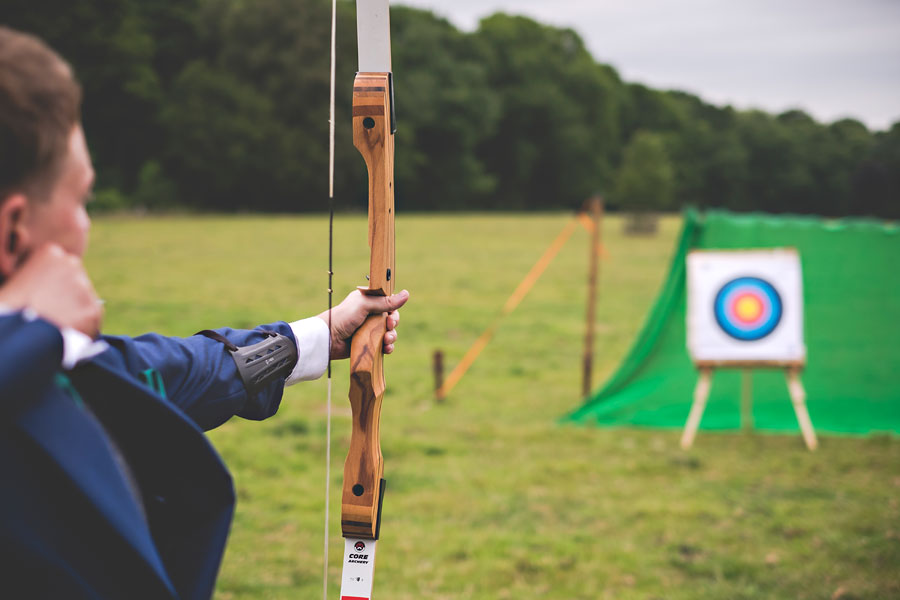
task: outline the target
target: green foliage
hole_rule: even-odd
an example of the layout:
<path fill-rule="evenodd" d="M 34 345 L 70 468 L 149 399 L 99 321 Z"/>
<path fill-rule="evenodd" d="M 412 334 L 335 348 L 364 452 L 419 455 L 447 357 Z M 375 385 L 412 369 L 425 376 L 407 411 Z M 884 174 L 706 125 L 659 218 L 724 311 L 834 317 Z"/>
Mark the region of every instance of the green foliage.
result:
<path fill-rule="evenodd" d="M 166 158 L 174 178 L 181 183 L 181 189 L 198 205 L 209 208 L 248 209 L 272 191 L 271 165 L 277 161 L 282 141 L 281 132 L 272 118 L 273 107 L 268 97 L 259 93 L 249 82 L 242 81 L 226 70 L 216 68 L 197 60 L 187 66 L 173 83 L 171 97 L 173 101 L 161 114 L 161 121 L 174 143 L 167 151 Z"/>
<path fill-rule="evenodd" d="M 97 214 L 123 212 L 133 207 L 130 199 L 125 196 L 116 188 L 103 188 L 95 190 L 88 206 L 90 214 Z"/>
<path fill-rule="evenodd" d="M 143 209 L 154 210 L 164 210 L 177 208 L 177 192 L 174 184 L 157 161 L 149 161 L 142 166 L 139 173 L 137 187 L 134 194 L 134 203 Z"/>
<path fill-rule="evenodd" d="M 679 101 L 690 97 L 680 92 L 670 93 L 652 89 L 640 84 L 627 84 L 626 89 L 629 97 L 623 117 L 624 129 L 629 139 L 637 131 L 642 129 L 656 131 L 678 131 L 685 123 L 688 116 L 682 108 L 686 108 Z"/>
<path fill-rule="evenodd" d="M 619 205 L 631 211 L 661 211 L 669 208 L 673 191 L 674 173 L 665 146 L 664 139 L 660 134 L 639 130 L 626 147 L 622 164 L 617 178 L 614 199 Z"/>
<path fill-rule="evenodd" d="M 492 321 L 518 283 L 571 218 L 570 214 L 399 216 L 397 282 L 413 294 L 402 315 L 397 351 L 385 360 L 387 386 L 381 429 L 387 484 L 375 582 L 376 598 L 494 600 L 503 598 L 678 600 L 893 598 L 900 596 L 900 505 L 900 438 L 883 436 L 864 438 L 822 436 L 816 453 L 807 452 L 799 435 L 701 434 L 689 454 L 678 448 L 680 431 L 585 428 L 559 425 L 556 419 L 579 404 L 588 233 L 579 227 L 443 405 L 432 398 L 431 355 L 439 347 L 451 369 Z M 98 292 L 106 301 L 106 333 L 188 335 L 206 327 L 244 326 L 317 314 L 326 303 L 327 219 L 319 217 L 98 218 L 86 262 Z M 277 416 L 260 423 L 235 418 L 209 435 L 233 473 L 239 499 L 215 596 L 217 600 L 272 600 L 322 597 L 326 381 L 288 387 Z M 611 373 L 628 349 L 665 274 L 679 219 L 663 218 L 658 238 L 623 237 L 620 218 L 606 219 L 597 318 L 595 387 Z M 336 598 L 340 577 L 340 487 L 349 431 L 347 360 L 334 363 L 329 598 Z M 357 285 L 367 264 L 366 219 L 361 215 L 336 218 L 335 287 L 338 296 Z M 255 240 L 253 254 L 234 239 Z"/>
<path fill-rule="evenodd" d="M 900 218 L 900 121 L 888 131 L 877 133 L 868 156 L 857 166 L 853 179 L 854 194 L 860 201 L 854 208 L 862 212 L 879 213 L 891 218 Z"/>
<path fill-rule="evenodd" d="M 212 0 L 220 13 L 212 36 L 220 45 L 214 64 L 217 71 L 232 78 L 232 89 L 241 91 L 242 103 L 226 106 L 221 119 L 239 123 L 244 146 L 238 154 L 227 157 L 228 168 L 249 170 L 233 177 L 240 190 L 229 194 L 244 209 L 289 210 L 323 210 L 327 204 L 330 13 L 330 3 L 307 0 L 264 0 L 244 3 L 227 0 Z M 356 29 L 352 16 L 342 9 L 339 24 L 342 43 L 338 48 L 342 68 L 338 73 L 340 110 L 345 111 L 337 119 L 343 153 L 337 159 L 344 161 L 358 156 L 350 140 L 349 98 L 355 63 L 355 46 L 348 34 Z M 365 167 L 350 183 L 353 187 L 341 185 L 337 192 L 343 196 L 352 194 L 359 188 L 365 196 Z M 340 172 L 361 171 L 342 166 Z"/>
<path fill-rule="evenodd" d="M 163 97 L 158 77 L 152 63 L 156 40 L 145 31 L 138 1 L 132 0 L 99 0 L 88 2 L 70 2 L 66 0 L 8 0 L 3 3 L 3 23 L 9 26 L 38 34 L 72 64 L 84 90 L 83 117 L 90 147 L 98 167 L 98 182 L 101 187 L 118 187 L 124 193 L 129 192 L 140 164 L 162 145 L 155 117 Z"/>
<path fill-rule="evenodd" d="M 729 107 L 723 108 L 714 107 L 703 103 L 696 97 L 681 93 L 673 93 L 668 97 L 679 104 L 683 115 L 682 124 L 678 129 L 665 131 L 666 149 L 674 170 L 674 196 L 677 205 L 726 206 L 738 210 L 752 210 L 754 207 L 746 192 L 749 175 L 747 149 L 737 134 L 736 125 L 740 114 Z"/>
<path fill-rule="evenodd" d="M 640 131 L 661 135 L 673 172 L 670 198 L 653 199 L 653 205 L 702 205 L 742 210 L 900 216 L 900 170 L 896 129 L 873 133 L 852 119 L 823 125 L 797 110 L 778 115 L 713 106 L 686 92 L 657 90 L 621 80 L 613 68 L 595 61 L 576 32 L 501 13 L 486 18 L 471 34 L 426 11 L 396 5 L 392 9 L 392 38 L 398 124 L 396 172 L 397 206 L 419 210 L 510 209 L 540 210 L 578 206 L 595 192 L 613 192 L 626 149 Z M 111 187 L 155 210 L 176 204 L 219 210 L 319 211 L 327 205 L 330 3 L 325 0 L 96 0 L 91 2 L 6 0 L 3 22 L 43 36 L 72 63 L 85 88 L 84 121 L 102 187 Z M 339 210 L 365 209 L 367 174 L 351 140 L 351 84 L 356 64 L 355 4 L 350 0 L 338 1 L 336 132 L 336 203 Z M 151 202 L 141 173 L 146 164 L 157 164 L 167 202 Z"/>
<path fill-rule="evenodd" d="M 474 37 L 484 47 L 491 88 L 501 102 L 501 114 L 495 132 L 482 143 L 481 155 L 490 172 L 498 178 L 498 188 L 493 201 L 500 206 L 518 209 L 532 209 L 578 205 L 592 192 L 603 187 L 611 169 L 608 161 L 618 142 L 617 105 L 613 87 L 619 83 L 608 70 L 600 68 L 588 53 L 581 39 L 574 31 L 545 26 L 526 18 L 497 14 L 482 21 Z"/>
<path fill-rule="evenodd" d="M 396 137 L 396 155 L 403 159 L 395 161 L 398 206 L 423 210 L 472 209 L 492 204 L 497 190 L 497 177 L 489 172 L 477 153 L 478 147 L 496 128 L 500 112 L 499 99 L 489 86 L 487 69 L 482 60 L 482 52 L 467 35 L 461 33 L 448 22 L 429 13 L 404 7 L 392 9 L 392 60 L 403 68 L 395 68 L 396 106 L 398 133 Z"/>

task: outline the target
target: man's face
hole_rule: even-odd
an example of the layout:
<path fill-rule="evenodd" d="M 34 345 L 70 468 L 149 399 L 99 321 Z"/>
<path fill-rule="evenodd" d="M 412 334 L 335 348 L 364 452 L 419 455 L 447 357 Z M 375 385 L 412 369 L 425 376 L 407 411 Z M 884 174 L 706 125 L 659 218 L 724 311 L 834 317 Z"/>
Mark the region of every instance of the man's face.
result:
<path fill-rule="evenodd" d="M 86 206 L 91 194 L 94 177 L 93 169 L 81 125 L 75 125 L 69 138 L 68 152 L 61 166 L 58 178 L 50 193 L 49 198 L 30 202 L 31 209 L 26 224 L 30 232 L 30 249 L 35 249 L 50 241 L 61 246 L 66 252 L 81 257 L 86 250 L 90 220 L 87 214 Z"/>

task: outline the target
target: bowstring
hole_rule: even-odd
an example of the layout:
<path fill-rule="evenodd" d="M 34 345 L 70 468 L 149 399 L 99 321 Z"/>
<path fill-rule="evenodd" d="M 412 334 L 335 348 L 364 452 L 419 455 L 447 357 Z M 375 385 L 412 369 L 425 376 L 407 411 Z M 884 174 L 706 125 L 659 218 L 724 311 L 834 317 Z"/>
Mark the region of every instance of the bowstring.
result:
<path fill-rule="evenodd" d="M 336 77 L 336 22 L 337 0 L 332 0 L 332 20 L 331 24 L 329 126 L 329 222 L 328 245 L 328 310 L 329 354 L 327 372 L 326 462 L 325 477 L 324 557 L 323 562 L 323 600 L 327 600 L 328 592 L 330 491 L 332 404 L 332 376 L 330 347 L 332 336 L 333 261 L 334 184 L 335 150 L 335 99 Z"/>

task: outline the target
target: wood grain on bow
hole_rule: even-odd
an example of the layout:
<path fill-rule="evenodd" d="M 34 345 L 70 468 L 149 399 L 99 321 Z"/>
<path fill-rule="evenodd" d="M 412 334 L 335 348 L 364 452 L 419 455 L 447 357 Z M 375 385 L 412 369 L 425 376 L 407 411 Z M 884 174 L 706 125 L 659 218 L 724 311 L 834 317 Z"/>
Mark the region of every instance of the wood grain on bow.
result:
<path fill-rule="evenodd" d="M 370 316 L 351 339 L 350 373 L 351 379 L 349 395 L 353 417 L 350 450 L 345 462 L 342 501 L 342 531 L 344 536 L 377 539 L 379 531 L 379 516 L 383 486 L 383 464 L 379 434 L 381 406 L 385 388 L 382 347 L 387 325 L 386 314 Z M 355 80 L 353 95 L 353 142 L 364 158 L 369 171 L 369 242 L 371 255 L 368 288 L 360 288 L 365 294 L 385 296 L 393 293 L 394 269 L 393 144 L 391 98 L 391 77 L 389 73 L 358 73 Z"/>

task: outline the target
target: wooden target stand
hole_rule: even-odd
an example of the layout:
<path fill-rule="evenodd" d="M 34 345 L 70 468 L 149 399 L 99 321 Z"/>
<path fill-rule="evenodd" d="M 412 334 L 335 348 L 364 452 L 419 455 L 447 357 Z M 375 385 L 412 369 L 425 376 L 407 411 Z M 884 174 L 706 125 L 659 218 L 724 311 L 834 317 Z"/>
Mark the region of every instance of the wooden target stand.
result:
<path fill-rule="evenodd" d="M 719 368 L 739 368 L 744 370 L 742 395 L 745 414 L 750 414 L 750 375 L 754 369 L 763 369 L 780 368 L 784 369 L 788 389 L 795 414 L 807 447 L 811 451 L 817 449 L 817 440 L 806 405 L 806 393 L 801 381 L 800 374 L 805 366 L 804 361 L 695 361 L 695 365 L 699 372 L 698 380 L 694 390 L 693 401 L 681 440 L 681 447 L 687 449 L 692 446 L 703 415 L 710 392 L 713 370 Z"/>

